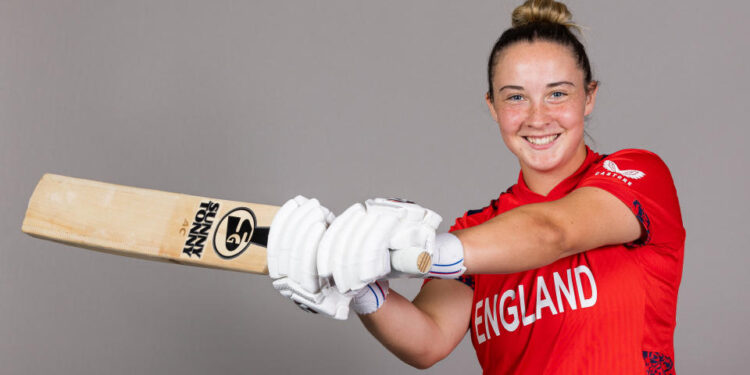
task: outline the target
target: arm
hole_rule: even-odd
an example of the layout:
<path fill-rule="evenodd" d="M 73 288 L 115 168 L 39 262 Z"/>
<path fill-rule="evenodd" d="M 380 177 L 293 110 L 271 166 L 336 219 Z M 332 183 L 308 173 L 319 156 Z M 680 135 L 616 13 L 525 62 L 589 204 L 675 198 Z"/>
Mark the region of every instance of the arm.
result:
<path fill-rule="evenodd" d="M 635 216 L 625 204 L 612 194 L 598 188 L 584 187 L 575 190 L 565 197 L 555 201 L 525 205 L 506 212 L 482 224 L 466 229 L 453 232 L 461 241 L 464 247 L 466 272 L 471 274 L 486 273 L 510 273 L 537 268 L 551 263 L 564 257 L 603 246 L 632 242 L 641 237 L 643 229 Z"/>
<path fill-rule="evenodd" d="M 371 314 L 359 316 L 370 333 L 390 351 L 407 364 L 422 369 L 428 368 L 447 356 L 459 343 L 469 327 L 473 290 L 457 280 L 432 280 L 424 286 L 413 303 L 391 290 L 383 307 Z"/>

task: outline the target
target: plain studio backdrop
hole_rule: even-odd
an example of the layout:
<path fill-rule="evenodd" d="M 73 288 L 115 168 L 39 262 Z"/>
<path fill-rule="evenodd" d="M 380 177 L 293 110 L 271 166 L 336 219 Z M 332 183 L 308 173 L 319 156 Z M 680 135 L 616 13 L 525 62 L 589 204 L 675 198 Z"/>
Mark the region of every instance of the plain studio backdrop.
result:
<path fill-rule="evenodd" d="M 2 374 L 273 374 L 298 373 L 349 374 L 418 373 L 381 348 L 353 316 L 346 323 L 304 313 L 276 293 L 267 277 L 115 257 L 32 239 L 19 231 L 28 199 L 41 174 L 47 172 L 204 196 L 279 205 L 296 194 L 316 197 L 338 214 L 353 203 L 377 196 L 410 198 L 444 215 L 443 230 L 467 209 L 481 208 L 516 181 L 519 169 L 515 158 L 506 149 L 484 103 L 486 58 L 494 41 L 507 26 L 516 1 L 148 1 L 5 1 L 0 2 L 0 370 Z M 597 106 L 587 125 L 592 147 L 603 154 L 632 147 L 657 151 L 672 169 L 688 235 L 675 338 L 677 371 L 682 374 L 745 373 L 750 315 L 747 232 L 748 196 L 748 72 L 750 17 L 745 1 L 637 1 L 568 1 L 575 19 L 586 27 L 585 38 L 596 79 L 602 81 Z M 480 369 L 467 336 L 453 354 L 426 372 L 435 374 L 478 373 Z M 420 286 L 418 281 L 396 281 L 395 289 L 412 298 Z"/>

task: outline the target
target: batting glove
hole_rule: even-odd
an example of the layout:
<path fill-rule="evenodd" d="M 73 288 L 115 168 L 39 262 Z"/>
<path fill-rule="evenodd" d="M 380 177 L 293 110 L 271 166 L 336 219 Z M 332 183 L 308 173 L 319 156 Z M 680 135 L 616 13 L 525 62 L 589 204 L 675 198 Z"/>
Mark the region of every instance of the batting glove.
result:
<path fill-rule="evenodd" d="M 318 245 L 327 227 L 334 219 L 334 215 L 316 200 L 298 196 L 284 204 L 277 213 L 272 223 L 267 250 L 269 275 L 274 279 L 273 286 L 283 296 L 292 300 L 304 310 L 323 314 L 343 321 L 348 318 L 349 305 L 353 295 L 341 293 L 331 286 L 327 279 L 319 277 L 316 268 L 316 262 Z"/>
<path fill-rule="evenodd" d="M 337 289 L 343 293 L 361 289 L 377 280 L 385 278 L 408 277 L 426 277 L 431 264 L 431 257 L 436 248 L 436 229 L 442 219 L 438 214 L 413 203 L 388 199 L 378 198 L 366 201 L 365 205 L 357 204 L 350 207 L 333 222 L 322 238 L 318 255 L 318 271 L 320 276 L 332 276 Z M 419 266 L 417 254 L 425 254 L 423 268 Z"/>

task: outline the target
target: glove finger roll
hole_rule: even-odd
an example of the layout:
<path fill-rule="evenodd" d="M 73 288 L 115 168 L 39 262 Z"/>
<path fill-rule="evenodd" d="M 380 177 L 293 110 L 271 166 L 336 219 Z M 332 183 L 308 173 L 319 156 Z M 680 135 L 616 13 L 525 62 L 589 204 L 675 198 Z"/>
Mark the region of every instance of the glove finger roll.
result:
<path fill-rule="evenodd" d="M 330 255 L 333 260 L 332 265 L 332 273 L 336 286 L 342 293 L 348 290 L 348 283 L 347 272 L 348 264 L 346 263 L 348 254 L 346 253 L 351 247 L 351 240 L 356 235 L 355 231 L 359 226 L 362 219 L 366 216 L 364 208 L 355 212 L 347 220 L 342 223 L 343 226 L 339 235 L 334 238 Z"/>
<path fill-rule="evenodd" d="M 304 235 L 304 231 L 301 229 L 306 220 L 309 220 L 315 216 L 308 215 L 314 215 L 313 211 L 320 211 L 320 203 L 315 199 L 311 199 L 306 201 L 291 213 L 287 220 L 286 225 L 282 228 L 279 241 L 281 250 L 278 262 L 278 266 L 279 274 L 288 275 L 292 262 L 293 253 L 295 250 L 294 244 L 299 241 L 299 237 Z"/>
<path fill-rule="evenodd" d="M 345 243 L 342 243 L 341 250 L 343 254 L 343 262 L 337 271 L 342 275 L 341 277 L 346 280 L 344 285 L 339 285 L 339 290 L 341 293 L 356 289 L 360 289 L 366 285 L 361 283 L 359 274 L 362 268 L 362 263 L 367 261 L 366 237 L 376 226 L 379 220 L 379 216 L 367 213 L 352 224 L 353 228 L 349 237 Z"/>
<path fill-rule="evenodd" d="M 317 248 L 316 244 L 319 242 L 325 230 L 325 225 L 321 222 L 314 222 L 307 231 L 306 238 L 298 249 L 301 251 L 296 254 L 297 257 L 293 263 L 295 265 L 293 274 L 290 271 L 290 276 L 302 286 L 306 290 L 317 293 L 320 289 L 320 278 L 317 272 L 316 262 Z"/>
<path fill-rule="evenodd" d="M 285 229 L 289 217 L 299 205 L 297 201 L 298 198 L 307 199 L 303 197 L 299 196 L 294 199 L 288 200 L 279 210 L 272 221 L 267 248 L 268 250 L 268 266 L 270 278 L 277 278 L 285 276 L 287 274 L 281 272 L 279 264 L 280 263 L 280 259 L 285 257 L 282 253 L 281 243 L 282 233 Z"/>
<path fill-rule="evenodd" d="M 334 220 L 324 234 L 318 249 L 317 262 L 318 274 L 322 277 L 326 277 L 331 276 L 333 271 L 334 239 L 338 238 L 346 223 L 354 216 L 364 214 L 364 207 L 360 204 L 356 204 L 351 206 Z"/>
<path fill-rule="evenodd" d="M 366 232 L 362 233 L 364 238 L 361 247 L 362 249 L 358 261 L 352 268 L 358 267 L 359 278 L 356 280 L 357 284 L 351 285 L 351 289 L 359 289 L 372 282 L 390 273 L 389 240 L 390 234 L 399 223 L 397 217 L 382 215 L 377 215 L 377 220 Z"/>

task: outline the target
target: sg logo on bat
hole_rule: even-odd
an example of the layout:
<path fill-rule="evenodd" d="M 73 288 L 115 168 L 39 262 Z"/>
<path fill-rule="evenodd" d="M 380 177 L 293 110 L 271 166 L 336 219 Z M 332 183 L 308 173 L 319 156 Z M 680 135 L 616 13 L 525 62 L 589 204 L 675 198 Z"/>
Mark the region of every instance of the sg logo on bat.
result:
<path fill-rule="evenodd" d="M 216 252 L 219 256 L 225 259 L 231 259 L 236 257 L 243 253 L 251 243 L 256 225 L 257 221 L 254 213 L 249 208 L 243 207 L 238 207 L 228 212 L 220 221 L 213 237 L 213 245 Z"/>

